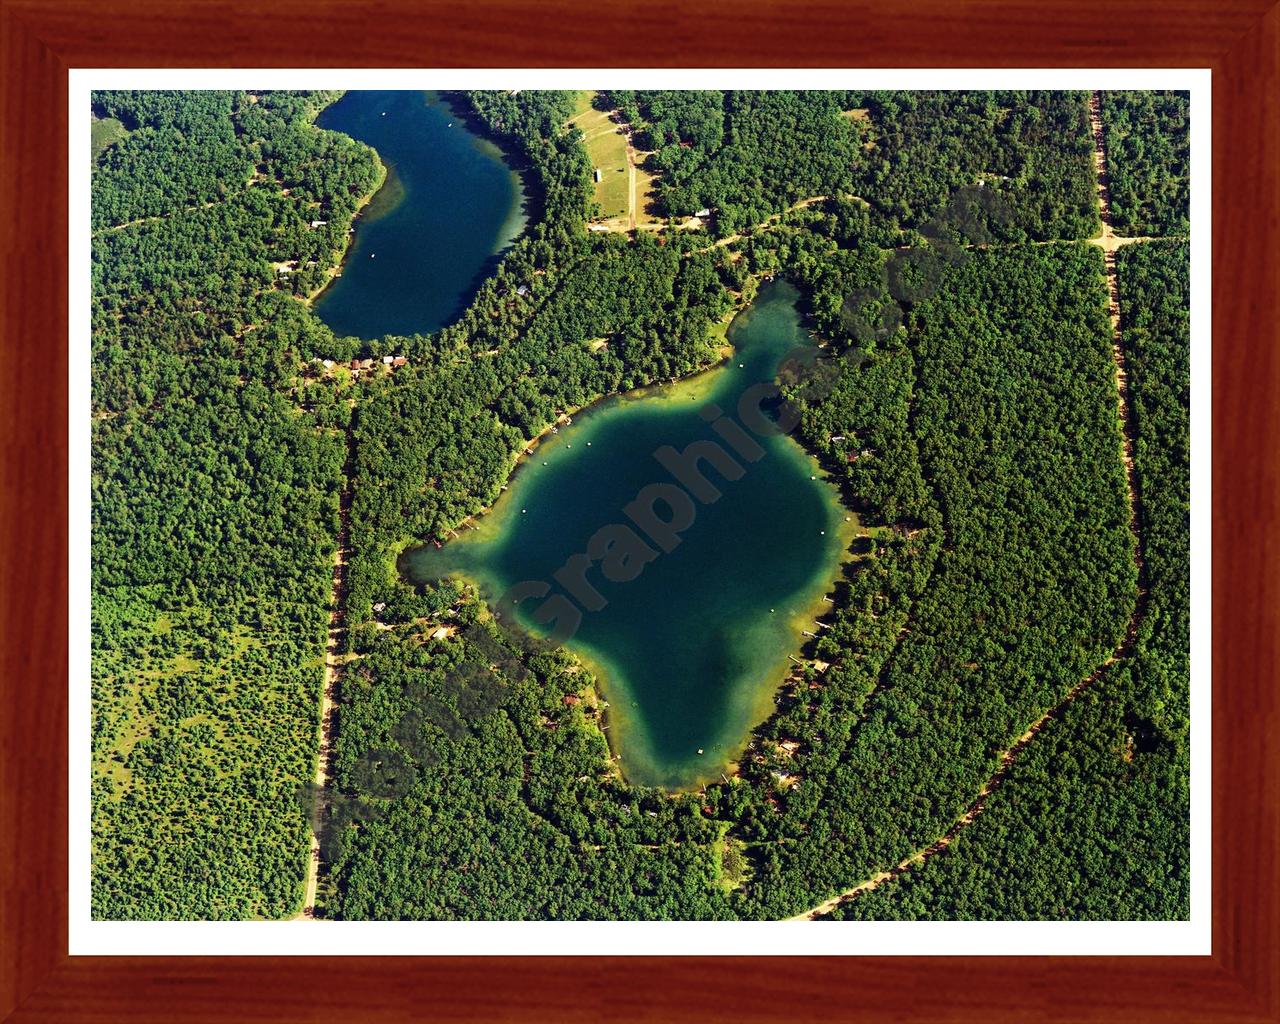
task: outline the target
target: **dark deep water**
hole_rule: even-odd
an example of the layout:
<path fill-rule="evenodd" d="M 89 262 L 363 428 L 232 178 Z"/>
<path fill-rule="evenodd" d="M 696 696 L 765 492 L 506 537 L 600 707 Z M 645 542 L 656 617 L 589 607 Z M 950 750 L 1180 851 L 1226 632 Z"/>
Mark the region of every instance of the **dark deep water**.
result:
<path fill-rule="evenodd" d="M 765 452 L 755 463 L 738 458 L 745 471 L 738 480 L 726 480 L 709 467 L 704 474 L 723 495 L 707 504 L 696 503 L 696 516 L 673 551 L 658 554 L 634 580 L 608 582 L 596 564 L 587 576 L 608 604 L 600 611 L 588 611 L 567 646 L 597 668 L 609 708 L 610 735 L 628 779 L 675 788 L 712 778 L 739 752 L 751 728 L 772 711 L 774 694 L 790 668 L 787 655 L 796 653 L 834 579 L 857 525 L 812 459 L 789 436 L 754 436 Z M 477 582 L 491 602 L 520 580 L 547 580 L 558 591 L 553 575 L 599 529 L 613 523 L 632 524 L 622 510 L 647 484 L 672 482 L 672 475 L 653 455 L 664 444 L 682 451 L 695 440 L 721 440 L 698 411 L 712 401 L 737 421 L 738 398 L 753 383 L 772 381 L 783 355 L 812 341 L 801 327 L 792 286 L 780 283 L 764 287 L 754 305 L 735 320 L 728 337 L 736 349 L 725 366 L 690 380 L 602 402 L 544 441 L 524 463 L 493 510 L 472 530 L 441 548 L 420 548 L 402 555 L 401 569 L 419 581 L 457 572 Z M 517 613 L 527 627 L 538 601 L 525 601 Z"/>
<path fill-rule="evenodd" d="M 388 334 L 429 333 L 454 320 L 468 304 L 493 261 L 524 229 L 524 195 L 519 177 L 504 161 L 496 145 L 473 134 L 442 99 L 423 91 L 352 91 L 321 113 L 316 123 L 322 128 L 340 131 L 375 148 L 388 169 L 388 180 L 356 221 L 354 239 L 341 275 L 318 296 L 314 310 L 337 334 L 372 339 Z"/>

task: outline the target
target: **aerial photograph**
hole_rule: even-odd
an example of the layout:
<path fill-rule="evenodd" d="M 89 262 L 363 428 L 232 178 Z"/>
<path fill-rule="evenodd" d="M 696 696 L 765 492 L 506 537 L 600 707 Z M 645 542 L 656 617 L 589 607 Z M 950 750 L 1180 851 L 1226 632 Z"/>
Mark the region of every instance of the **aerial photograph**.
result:
<path fill-rule="evenodd" d="M 1190 916 L 1190 94 L 1180 91 L 516 89 L 467 91 L 104 90 L 91 94 L 91 243 L 91 916 L 98 921 L 1187 921 Z"/>

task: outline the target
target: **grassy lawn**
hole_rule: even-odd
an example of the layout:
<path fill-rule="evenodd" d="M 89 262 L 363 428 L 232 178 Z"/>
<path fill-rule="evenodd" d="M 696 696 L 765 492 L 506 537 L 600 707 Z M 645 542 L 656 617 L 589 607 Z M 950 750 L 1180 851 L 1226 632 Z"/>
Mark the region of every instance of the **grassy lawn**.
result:
<path fill-rule="evenodd" d="M 578 106 L 570 123 L 583 132 L 585 147 L 594 167 L 601 171 L 601 180 L 595 184 L 595 198 L 601 209 L 603 219 L 626 217 L 629 211 L 629 177 L 625 137 L 606 112 L 594 109 L 591 104 L 596 93 L 585 90 L 580 92 Z"/>
<path fill-rule="evenodd" d="M 118 119 L 110 118 L 99 119 L 95 118 L 92 123 L 91 130 L 91 139 L 92 161 L 96 165 L 102 154 L 113 145 L 123 140 L 129 134 L 122 124 Z"/>
<path fill-rule="evenodd" d="M 663 219 L 653 214 L 652 209 L 657 190 L 658 177 L 638 165 L 637 170 L 636 202 L 638 207 L 636 211 L 637 225 L 642 228 L 652 225 L 660 226 L 664 223 Z M 646 154 L 636 154 L 637 163 L 643 163 Z"/>

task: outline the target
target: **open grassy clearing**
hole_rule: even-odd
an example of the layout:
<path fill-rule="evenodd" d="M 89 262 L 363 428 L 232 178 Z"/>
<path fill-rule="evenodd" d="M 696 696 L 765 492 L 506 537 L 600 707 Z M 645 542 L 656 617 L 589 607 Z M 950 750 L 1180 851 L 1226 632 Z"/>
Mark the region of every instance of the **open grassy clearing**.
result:
<path fill-rule="evenodd" d="M 91 147 L 92 163 L 96 165 L 101 156 L 112 146 L 123 140 L 129 134 L 122 122 L 115 118 L 94 118 L 91 124 Z"/>
<path fill-rule="evenodd" d="M 627 150 L 627 141 L 618 124 L 612 120 L 610 112 L 595 109 L 592 104 L 597 93 L 584 89 L 579 95 L 579 104 L 570 123 L 583 133 L 586 150 L 594 168 L 600 170 L 600 180 L 595 183 L 595 199 L 600 208 L 600 215 L 602 219 L 627 218 L 630 212 L 630 168 Z"/>
<path fill-rule="evenodd" d="M 599 207 L 599 214 L 592 220 L 596 230 L 627 231 L 637 229 L 651 230 L 665 226 L 665 221 L 653 214 L 658 177 L 641 166 L 650 154 L 633 150 L 626 133 L 627 126 L 614 119 L 617 112 L 596 109 L 593 104 L 598 93 L 582 89 L 577 95 L 577 102 L 569 124 L 583 132 L 583 142 L 593 167 L 600 172 L 600 180 L 594 183 L 594 198 Z"/>
<path fill-rule="evenodd" d="M 633 157 L 636 163 L 636 178 L 635 185 L 636 207 L 635 212 L 636 226 L 643 229 L 663 227 L 666 222 L 654 214 L 656 193 L 659 176 L 646 170 L 642 165 L 650 153 L 634 153 Z M 689 226 L 700 227 L 702 222 Z"/>

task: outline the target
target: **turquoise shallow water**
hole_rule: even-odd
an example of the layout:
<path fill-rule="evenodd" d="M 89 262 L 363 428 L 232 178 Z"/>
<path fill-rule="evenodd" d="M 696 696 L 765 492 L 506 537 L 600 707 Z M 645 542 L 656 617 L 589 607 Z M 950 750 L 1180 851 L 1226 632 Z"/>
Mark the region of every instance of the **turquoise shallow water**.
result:
<path fill-rule="evenodd" d="M 317 299 L 314 311 L 338 334 L 368 338 L 431 332 L 458 317 L 491 267 L 494 259 L 524 229 L 524 197 L 519 176 L 504 163 L 497 147 L 467 130 L 462 120 L 436 95 L 419 91 L 352 91 L 320 113 L 319 127 L 340 131 L 374 147 L 389 171 L 388 181 L 357 220 L 354 238 L 341 274 Z"/>
<path fill-rule="evenodd" d="M 788 436 L 745 434 L 760 445 L 756 462 L 739 456 L 703 414 L 711 402 L 726 413 L 719 423 L 747 426 L 738 414 L 740 398 L 753 386 L 774 380 L 779 361 L 795 348 L 811 344 L 796 312 L 794 288 L 780 282 L 764 288 L 754 305 L 735 320 L 728 336 L 736 351 L 724 366 L 690 380 L 599 403 L 542 443 L 517 471 L 503 497 L 476 529 L 443 546 L 415 549 L 401 558 L 402 571 L 417 581 L 457 572 L 477 582 L 492 602 L 520 581 L 543 581 L 582 610 L 581 623 L 566 644 L 600 671 L 614 745 L 631 780 L 676 788 L 714 777 L 740 749 L 748 733 L 773 707 L 772 700 L 822 596 L 829 590 L 856 525 L 813 460 Z M 694 514 L 670 552 L 641 532 L 624 510 L 648 485 L 673 483 L 673 474 L 654 454 L 667 445 L 680 452 L 699 441 L 716 441 L 741 469 L 739 479 L 727 479 L 703 460 L 699 473 L 721 497 L 687 502 Z M 574 554 L 586 553 L 592 536 L 611 524 L 629 525 L 651 554 L 634 579 L 606 579 L 598 560 L 587 571 L 555 575 Z M 546 635 L 531 617 L 541 602 L 524 601 L 514 610 L 524 626 Z M 661 519 L 671 518 L 671 506 L 659 501 L 647 503 Z"/>

